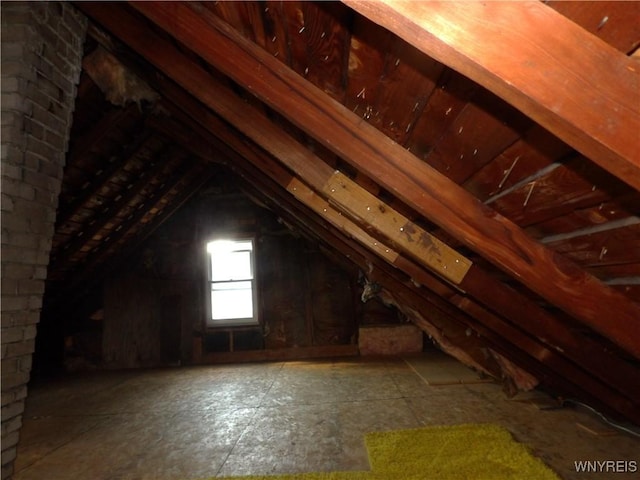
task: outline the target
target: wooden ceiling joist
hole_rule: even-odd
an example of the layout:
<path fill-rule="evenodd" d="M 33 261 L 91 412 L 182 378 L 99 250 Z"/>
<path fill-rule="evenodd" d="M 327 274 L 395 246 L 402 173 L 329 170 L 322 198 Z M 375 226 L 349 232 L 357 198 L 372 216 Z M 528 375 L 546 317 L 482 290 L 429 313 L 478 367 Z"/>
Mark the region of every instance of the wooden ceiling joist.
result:
<path fill-rule="evenodd" d="M 640 66 L 633 60 L 539 1 L 515 2 L 437 2 L 344 0 L 346 4 L 371 20 L 391 31 L 426 54 L 465 75 L 504 99 L 596 163 L 636 188 L 640 190 L 640 146 L 638 142 L 640 127 Z"/>
<path fill-rule="evenodd" d="M 295 73 L 285 68 L 266 52 L 244 38 L 209 12 L 181 3 L 143 3 L 132 4 L 140 12 L 204 59 L 247 89 L 335 153 L 373 178 L 413 208 L 552 303 L 562 308 L 636 357 L 640 359 L 640 306 L 530 238 L 518 227 L 486 207 L 452 181 L 441 175 Z M 211 101 L 221 97 L 208 84 L 195 81 L 184 87 L 210 107 Z M 141 41 L 144 49 L 153 49 L 157 46 L 147 39 Z M 229 106 L 218 106 L 219 113 L 227 117 Z M 179 73 L 174 65 L 164 65 L 161 69 Z M 317 172 L 308 172 L 317 180 L 325 181 Z M 93 7 L 81 6 L 90 13 Z M 153 56 L 148 51 L 145 55 L 150 60 Z"/>

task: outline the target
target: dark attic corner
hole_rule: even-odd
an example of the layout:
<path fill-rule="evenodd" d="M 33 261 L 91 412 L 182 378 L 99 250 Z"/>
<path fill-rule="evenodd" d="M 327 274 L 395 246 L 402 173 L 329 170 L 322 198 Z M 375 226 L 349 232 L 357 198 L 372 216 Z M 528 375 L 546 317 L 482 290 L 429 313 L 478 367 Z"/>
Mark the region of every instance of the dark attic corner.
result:
<path fill-rule="evenodd" d="M 2 479 L 132 478 L 187 479 L 322 472 L 310 478 L 400 478 L 413 468 L 431 479 L 436 470 L 453 478 L 584 478 L 587 471 L 601 478 L 635 478 L 640 460 L 640 77 L 640 2 L 345 2 L 2 2 Z M 425 464 L 442 433 L 454 437 L 446 465 Z M 389 442 L 408 454 L 406 458 L 385 457 Z"/>

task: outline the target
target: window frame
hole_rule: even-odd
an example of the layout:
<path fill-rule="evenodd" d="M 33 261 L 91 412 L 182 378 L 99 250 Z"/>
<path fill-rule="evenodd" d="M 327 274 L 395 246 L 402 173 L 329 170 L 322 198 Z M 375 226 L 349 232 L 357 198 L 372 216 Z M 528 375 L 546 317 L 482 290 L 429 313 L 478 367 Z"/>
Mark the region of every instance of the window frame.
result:
<path fill-rule="evenodd" d="M 207 279 L 206 290 L 207 316 L 205 323 L 207 329 L 238 327 L 259 326 L 258 303 L 256 279 L 256 240 L 254 236 L 243 236 L 217 235 L 205 241 L 205 250 L 207 266 Z M 213 253 L 209 251 L 208 245 L 217 241 L 227 241 L 235 244 L 248 242 L 252 245 L 250 249 L 242 248 L 230 250 L 230 252 L 249 252 L 251 278 L 246 278 L 223 280 L 213 280 L 214 267 L 212 259 Z M 240 282 L 250 282 L 251 287 L 252 309 L 252 317 L 246 317 L 215 319 L 213 317 L 213 302 L 212 298 L 213 286 L 216 284 L 230 284 Z"/>

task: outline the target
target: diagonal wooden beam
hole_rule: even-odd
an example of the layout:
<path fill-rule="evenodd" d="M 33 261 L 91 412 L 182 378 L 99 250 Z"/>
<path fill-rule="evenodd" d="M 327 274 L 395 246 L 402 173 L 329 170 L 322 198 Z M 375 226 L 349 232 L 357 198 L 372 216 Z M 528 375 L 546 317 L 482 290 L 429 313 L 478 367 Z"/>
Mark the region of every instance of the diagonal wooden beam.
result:
<path fill-rule="evenodd" d="M 132 232 L 136 232 L 136 238 L 140 241 L 148 236 L 162 221 L 166 220 L 165 215 L 141 229 L 140 222 L 153 208 L 158 208 L 161 201 L 169 192 L 185 181 L 191 181 L 190 188 L 184 190 L 179 194 L 180 198 L 176 203 L 181 204 L 212 176 L 211 170 L 203 169 L 198 166 L 198 160 L 188 160 L 183 163 L 167 183 L 152 193 L 151 197 L 145 200 L 146 207 L 137 209 L 130 218 L 120 224 L 120 228 L 113 231 L 108 240 L 89 253 L 76 268 L 63 273 L 62 282 L 58 282 L 48 293 L 48 308 L 67 308 L 80 298 L 98 278 L 102 279 L 108 273 L 112 271 L 119 265 L 118 261 L 112 262 L 105 261 L 115 251 L 120 260 L 132 251 L 128 249 L 123 255 L 118 244 L 123 238 Z M 130 248 L 138 247 L 139 243 L 135 240 L 136 245 Z M 194 176 L 194 169 L 198 170 Z"/>
<path fill-rule="evenodd" d="M 303 228 L 315 224 L 314 232 L 333 247 L 347 254 L 353 261 L 366 255 L 366 249 L 377 254 L 379 259 L 373 259 L 376 281 L 384 277 L 383 282 L 405 306 L 420 312 L 431 312 L 435 309 L 446 312 L 445 317 L 469 325 L 506 355 L 512 358 L 544 380 L 547 386 L 551 386 L 566 394 L 584 396 L 596 405 L 601 405 L 636 422 L 640 419 L 637 406 L 638 390 L 622 392 L 611 390 L 612 383 L 626 386 L 625 390 L 640 379 L 639 371 L 622 363 L 608 369 L 619 367 L 626 372 L 618 379 L 604 382 L 595 378 L 583 369 L 586 365 L 576 365 L 554 349 L 546 346 L 538 339 L 529 336 L 519 328 L 506 322 L 494 313 L 465 296 L 459 296 L 453 288 L 441 283 L 433 276 L 386 246 L 379 243 L 374 247 L 375 238 L 369 237 L 369 241 L 362 242 L 364 232 L 336 211 L 330 212 L 332 207 L 297 179 L 288 180 L 288 174 L 265 156 L 256 159 L 257 155 L 246 155 L 260 171 L 269 171 L 273 178 L 284 187 L 295 185 L 298 190 L 295 195 L 302 200 L 301 205 L 305 205 L 335 228 L 328 236 L 320 232 L 324 228 L 309 217 L 304 218 Z M 248 161 L 239 160 L 230 166 L 253 182 L 265 185 L 265 178 L 257 179 L 257 174 L 243 165 Z M 418 289 L 412 281 L 411 288 L 396 279 L 398 268 L 425 287 Z M 277 193 L 277 204 L 288 211 L 301 209 Z M 462 310 L 464 318 L 468 315 L 474 320 L 463 321 L 460 315 L 447 308 L 447 303 Z M 429 318 L 441 329 L 450 322 L 441 323 L 446 319 L 437 315 Z M 418 297 L 427 301 L 431 305 L 420 309 Z M 344 233 L 362 244 L 362 248 L 345 238 Z M 442 292 L 448 290 L 448 294 L 439 297 L 430 292 Z M 420 328 L 425 328 L 420 318 L 413 320 Z M 367 267 L 361 260 L 358 265 L 365 271 Z M 557 373 L 564 377 L 564 381 L 558 383 Z M 197 117 L 199 121 L 205 121 L 206 115 Z M 221 129 L 217 127 L 212 130 L 219 134 Z M 510 345 L 514 345 L 522 351 L 514 350 Z M 300 218 L 300 214 L 293 214 L 296 218 Z M 488 289 L 497 286 L 493 283 Z M 587 340 L 585 348 L 589 348 Z"/>
<path fill-rule="evenodd" d="M 361 201 L 368 194 L 348 179 L 342 179 L 348 190 L 356 194 L 352 197 L 341 191 L 337 196 L 325 190 L 324 198 L 269 157 L 264 151 L 245 142 L 228 126 L 187 94 L 165 79 L 157 78 L 152 86 L 176 104 L 170 110 L 183 110 L 184 117 L 176 117 L 194 131 L 204 130 L 203 135 L 221 139 L 216 143 L 224 150 L 233 149 L 225 153 L 230 159 L 229 165 L 233 168 L 249 161 L 265 177 L 269 177 L 337 230 L 352 238 L 393 267 L 402 271 L 431 291 L 444 293 L 442 297 L 449 298 L 455 292 L 390 245 L 372 235 L 371 229 L 364 229 L 343 213 L 369 215 L 366 204 Z M 559 347 L 571 361 L 630 398 L 640 398 L 640 371 L 623 360 L 602 352 L 602 346 L 589 338 L 575 336 L 565 328 L 558 328 L 559 322 L 529 299 L 489 276 L 473 265 L 459 285 L 486 307 L 466 302 L 464 307 L 474 309 L 485 322 L 493 319 L 491 326 L 503 332 L 513 332 L 515 327 L 506 325 L 501 326 L 494 316 L 487 316 L 487 307 L 505 317 L 518 320 L 522 330 L 552 347 L 533 347 L 529 353 L 544 363 L 550 352 Z M 281 136 L 276 126 L 262 120 L 262 114 L 245 105 L 237 98 L 234 111 L 244 110 L 255 126 L 262 134 L 262 145 L 265 150 L 274 150 L 276 141 L 284 142 L 280 152 L 303 156 L 306 168 L 295 172 L 303 178 L 308 170 L 325 171 L 327 176 L 336 175 L 325 164 L 293 140 Z M 172 57 L 171 64 L 188 73 L 191 80 L 197 76 L 195 67 L 189 68 L 177 57 Z M 587 376 L 581 381 L 589 392 L 597 391 L 606 396 L 601 387 Z M 379 205 L 393 218 L 399 217 L 392 207 L 370 197 L 368 205 Z M 230 100 L 235 95 L 211 79 L 209 85 Z M 157 38 L 154 43 L 167 55 L 170 49 Z M 625 403 L 611 400 L 626 412 Z M 252 137 L 256 134 L 245 126 L 243 130 Z M 585 373 L 566 373 L 573 378 Z M 416 237 L 421 237 L 420 228 L 416 227 Z M 324 184 L 316 184 L 316 188 L 321 191 Z M 296 164 L 291 164 L 292 169 L 296 171 Z M 282 199 L 280 203 L 291 203 Z M 610 400 L 616 395 L 609 394 Z M 528 347 L 534 344 L 525 342 Z"/>
<path fill-rule="evenodd" d="M 306 81 L 209 12 L 180 2 L 143 2 L 132 4 L 137 10 L 211 64 L 240 84 L 341 157 L 367 174 L 419 212 L 549 301 L 565 310 L 636 357 L 640 359 L 640 305 L 605 285 L 577 266 L 530 238 L 519 227 L 482 204 L 462 188 L 421 161 L 310 83 Z M 195 93 L 205 104 L 221 96 L 201 84 Z M 229 114 L 243 114 L 239 112 L 224 111 Z"/>
<path fill-rule="evenodd" d="M 573 365 L 561 373 L 572 378 L 581 374 L 585 389 L 621 411 L 628 412 L 634 409 L 624 398 L 637 398 L 637 393 L 629 379 L 638 377 L 638 370 L 621 359 L 602 351 L 602 346 L 585 337 L 575 336 L 534 303 L 501 284 L 474 267 L 461 285 L 491 309 L 511 319 L 536 340 L 523 342 L 528 354 L 545 364 L 557 345 L 567 352 L 562 355 Z M 294 170 L 298 169 L 321 192 L 325 181 L 334 174 L 333 170 L 290 137 L 284 134 L 261 113 L 252 108 L 181 54 L 169 43 L 146 29 L 142 32 L 139 24 L 131 23 L 132 17 L 121 11 L 115 13 L 91 4 L 84 4 L 84 8 L 121 38 L 128 40 L 134 49 L 139 49 L 152 61 L 158 61 L 163 70 L 188 87 L 206 86 L 205 91 L 216 93 L 204 100 L 219 99 L 222 103 L 212 103 L 213 108 L 221 108 L 240 129 L 267 150 L 282 157 L 280 161 Z M 153 85 L 207 130 L 253 163 L 266 176 L 270 176 L 283 187 L 296 190 L 299 198 L 338 229 L 360 242 L 371 251 L 423 284 L 435 285 L 428 274 L 379 240 L 373 237 L 333 209 L 332 205 L 298 181 L 294 181 L 292 175 L 272 160 L 268 161 L 264 153 L 232 132 L 230 128 L 171 82 L 158 77 Z M 522 331 L 518 327 L 499 324 L 505 320 L 500 320 L 491 327 L 504 332 Z M 622 397 L 612 391 L 612 387 L 622 393 Z M 573 370 L 576 366 L 589 374 Z M 602 379 L 590 379 L 591 374 Z M 384 210 L 393 210 L 386 204 Z M 608 387 L 603 390 L 603 380 Z"/>
<path fill-rule="evenodd" d="M 638 63 L 539 1 L 504 2 L 357 0 L 343 0 L 346 4 L 369 19 L 391 31 L 426 54 L 463 74 L 501 97 L 596 163 L 636 188 L 640 189 L 640 74 Z"/>
<path fill-rule="evenodd" d="M 115 199 L 106 205 L 101 212 L 96 213 L 95 222 L 85 227 L 80 231 L 80 235 L 73 238 L 68 242 L 62 245 L 52 254 L 49 267 L 52 271 L 65 270 L 74 263 L 71 259 L 76 254 L 87 244 L 92 241 L 94 236 L 109 224 L 113 222 L 118 213 L 124 208 L 144 190 L 152 179 L 164 169 L 174 159 L 179 157 L 183 154 L 178 148 L 174 147 L 163 153 L 154 165 L 138 174 L 136 181 L 127 189 L 118 194 Z"/>
<path fill-rule="evenodd" d="M 118 160 L 108 164 L 94 175 L 88 182 L 88 187 L 77 196 L 73 201 L 66 205 L 61 206 L 59 214 L 57 215 L 56 222 L 57 227 L 64 225 L 72 219 L 85 205 L 94 195 L 97 195 L 100 190 L 111 181 L 114 175 L 143 149 L 147 141 L 150 137 L 151 133 L 147 131 L 135 137 L 130 144 L 126 146 L 123 152 L 118 156 Z M 70 154 L 74 156 L 78 155 L 75 150 Z"/>

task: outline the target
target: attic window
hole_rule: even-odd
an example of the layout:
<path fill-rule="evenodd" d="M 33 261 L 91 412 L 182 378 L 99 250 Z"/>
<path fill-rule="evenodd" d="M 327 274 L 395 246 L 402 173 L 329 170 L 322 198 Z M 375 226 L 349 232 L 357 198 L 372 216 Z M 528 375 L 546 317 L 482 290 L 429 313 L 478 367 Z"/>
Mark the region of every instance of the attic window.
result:
<path fill-rule="evenodd" d="M 215 240 L 207 243 L 209 270 L 210 302 L 210 315 L 207 323 L 209 327 L 253 325 L 257 324 L 254 258 L 254 239 L 242 239 L 240 240 Z"/>

